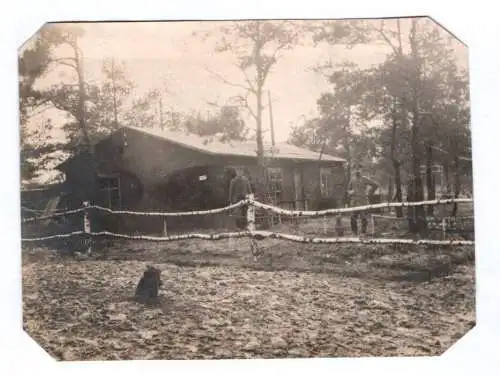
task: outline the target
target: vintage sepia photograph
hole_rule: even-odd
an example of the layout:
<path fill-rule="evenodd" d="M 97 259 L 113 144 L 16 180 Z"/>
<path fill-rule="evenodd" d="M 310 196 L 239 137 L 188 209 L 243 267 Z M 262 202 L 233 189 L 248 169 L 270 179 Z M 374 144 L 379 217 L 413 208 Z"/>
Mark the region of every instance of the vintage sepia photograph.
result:
<path fill-rule="evenodd" d="M 475 326 L 475 243 L 468 47 L 450 31 L 429 16 L 373 19 L 86 22 L 46 23 L 18 49 L 23 330 L 57 361 L 240 359 L 424 356 L 440 356 Z"/>

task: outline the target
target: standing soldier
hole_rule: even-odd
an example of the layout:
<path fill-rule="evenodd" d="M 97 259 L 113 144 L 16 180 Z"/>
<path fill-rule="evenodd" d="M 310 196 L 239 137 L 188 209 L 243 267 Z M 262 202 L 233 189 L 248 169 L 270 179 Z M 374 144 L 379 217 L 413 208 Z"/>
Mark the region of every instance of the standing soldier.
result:
<path fill-rule="evenodd" d="M 357 169 L 354 174 L 354 175 L 349 184 L 348 188 L 348 192 L 350 199 L 350 206 L 360 206 L 369 204 L 369 197 L 373 195 L 373 194 L 379 186 L 376 182 L 369 178 L 361 175 L 361 171 Z M 361 231 L 363 235 L 366 234 L 367 228 L 367 221 L 366 212 L 360 211 L 351 213 L 351 230 L 356 236 L 358 233 L 358 227 L 357 223 L 358 217 L 361 217 L 361 224 L 362 226 Z M 371 188 L 367 193 L 367 187 Z"/>
<path fill-rule="evenodd" d="M 252 190 L 249 179 L 245 175 L 245 173 L 239 175 L 232 167 L 229 172 L 229 173 L 232 178 L 230 182 L 229 189 L 229 200 L 230 204 L 234 204 L 240 201 L 245 199 L 247 195 L 252 193 Z M 237 215 L 236 226 L 241 230 L 245 229 L 247 225 L 247 214 L 248 206 L 244 204 L 239 211 L 239 215 Z M 245 171 L 247 174 L 248 172 L 246 169 Z"/>

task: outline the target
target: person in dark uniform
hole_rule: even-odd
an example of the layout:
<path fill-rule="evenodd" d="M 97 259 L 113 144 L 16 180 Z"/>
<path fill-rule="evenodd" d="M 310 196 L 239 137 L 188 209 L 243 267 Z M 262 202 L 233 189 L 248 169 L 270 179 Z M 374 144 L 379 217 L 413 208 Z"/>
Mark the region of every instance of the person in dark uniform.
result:
<path fill-rule="evenodd" d="M 252 189 L 248 177 L 244 174 L 238 174 L 235 169 L 231 168 L 228 173 L 232 178 L 229 185 L 229 203 L 234 204 L 240 201 L 245 199 L 248 194 L 252 194 Z M 240 209 L 237 215 L 236 224 L 238 228 L 242 230 L 247 227 L 247 214 L 248 206 L 244 204 Z M 245 170 L 246 174 L 249 172 Z"/>
<path fill-rule="evenodd" d="M 372 196 L 375 191 L 379 186 L 376 182 L 367 177 L 362 176 L 360 169 L 356 170 L 352 179 L 349 184 L 348 190 L 350 198 L 350 206 L 361 206 L 369 204 L 369 197 Z M 362 234 L 366 234 L 367 228 L 367 221 L 366 212 L 360 211 L 357 212 L 353 212 L 351 216 L 351 230 L 357 236 L 358 232 L 357 220 L 360 216 L 362 226 L 361 230 Z M 367 187 L 370 187 L 370 190 L 367 194 Z"/>

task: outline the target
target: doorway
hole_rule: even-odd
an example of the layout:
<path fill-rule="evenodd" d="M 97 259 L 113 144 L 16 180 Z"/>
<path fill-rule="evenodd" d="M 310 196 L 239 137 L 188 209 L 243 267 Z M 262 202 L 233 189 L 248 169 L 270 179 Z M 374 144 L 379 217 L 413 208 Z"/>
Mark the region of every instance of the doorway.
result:
<path fill-rule="evenodd" d="M 302 172 L 300 168 L 295 168 L 293 173 L 294 181 L 295 206 L 296 211 L 297 210 L 303 210 L 305 209 L 304 204 L 303 183 Z"/>

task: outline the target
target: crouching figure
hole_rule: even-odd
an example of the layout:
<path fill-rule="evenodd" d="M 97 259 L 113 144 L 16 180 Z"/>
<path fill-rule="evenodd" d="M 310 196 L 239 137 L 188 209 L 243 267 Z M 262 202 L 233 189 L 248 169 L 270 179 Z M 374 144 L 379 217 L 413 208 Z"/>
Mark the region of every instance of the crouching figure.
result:
<path fill-rule="evenodd" d="M 135 297 L 144 300 L 153 300 L 157 299 L 159 292 L 160 286 L 162 285 L 161 276 L 161 270 L 158 269 L 152 266 L 147 266 L 147 268 L 144 272 L 136 288 Z"/>

